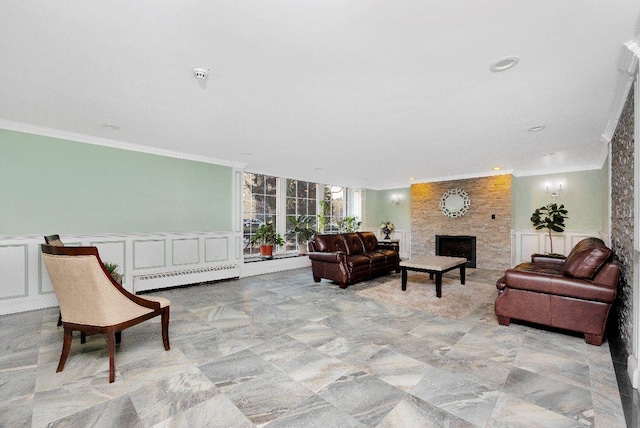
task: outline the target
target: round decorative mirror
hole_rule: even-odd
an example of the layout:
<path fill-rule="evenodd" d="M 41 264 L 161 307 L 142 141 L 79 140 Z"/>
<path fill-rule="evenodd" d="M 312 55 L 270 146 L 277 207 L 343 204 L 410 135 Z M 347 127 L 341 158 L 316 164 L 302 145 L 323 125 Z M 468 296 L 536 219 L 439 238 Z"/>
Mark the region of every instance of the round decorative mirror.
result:
<path fill-rule="evenodd" d="M 460 189 L 450 189 L 443 194 L 440 201 L 440 207 L 444 215 L 453 218 L 462 217 L 468 210 L 471 202 L 467 193 Z"/>

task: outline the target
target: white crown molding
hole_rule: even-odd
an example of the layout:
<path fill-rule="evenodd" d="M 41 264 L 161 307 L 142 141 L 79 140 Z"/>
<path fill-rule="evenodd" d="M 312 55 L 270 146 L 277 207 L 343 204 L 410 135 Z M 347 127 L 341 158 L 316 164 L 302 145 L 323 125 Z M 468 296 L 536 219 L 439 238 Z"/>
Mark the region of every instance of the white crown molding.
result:
<path fill-rule="evenodd" d="M 515 177 L 539 176 L 546 175 L 557 174 L 577 172 L 586 171 L 598 170 L 602 169 L 603 165 L 593 164 L 592 165 L 588 165 L 577 168 L 562 168 L 554 169 L 540 170 L 524 171 L 512 174 Z M 606 160 L 606 154 L 605 157 Z"/>
<path fill-rule="evenodd" d="M 241 169 L 245 168 L 247 164 L 245 163 L 231 161 L 163 149 L 98 137 L 35 125 L 3 120 L 0 120 L 0 129 L 72 141 L 130 151 L 161 156 L 178 159 L 194 161 Z"/>
<path fill-rule="evenodd" d="M 618 62 L 618 80 L 608 122 L 605 130 L 602 135 L 602 143 L 610 143 L 625 105 L 630 90 L 633 84 L 638 65 L 638 61 L 640 57 L 640 46 L 634 41 L 624 43 L 624 47 L 621 51 Z"/>

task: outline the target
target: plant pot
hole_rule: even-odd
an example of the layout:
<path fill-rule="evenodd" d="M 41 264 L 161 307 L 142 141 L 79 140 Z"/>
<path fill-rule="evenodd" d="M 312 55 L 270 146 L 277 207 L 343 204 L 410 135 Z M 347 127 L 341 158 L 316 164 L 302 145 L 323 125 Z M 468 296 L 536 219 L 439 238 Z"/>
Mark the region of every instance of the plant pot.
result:
<path fill-rule="evenodd" d="M 260 247 L 260 251 L 261 257 L 268 258 L 272 258 L 273 254 L 273 245 L 261 245 Z"/>

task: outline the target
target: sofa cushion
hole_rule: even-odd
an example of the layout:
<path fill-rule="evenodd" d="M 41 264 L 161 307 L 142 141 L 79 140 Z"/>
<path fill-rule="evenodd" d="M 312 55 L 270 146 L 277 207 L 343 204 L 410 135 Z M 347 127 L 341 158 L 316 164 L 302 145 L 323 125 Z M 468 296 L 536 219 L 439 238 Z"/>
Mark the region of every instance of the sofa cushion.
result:
<path fill-rule="evenodd" d="M 346 256 L 346 265 L 352 268 L 354 267 L 361 266 L 370 265 L 371 261 L 372 260 L 368 257 L 364 255 L 361 254 L 359 255 Z"/>
<path fill-rule="evenodd" d="M 352 255 L 363 254 L 364 250 L 362 242 L 356 233 L 344 233 L 346 234 L 337 235 L 342 237 L 344 241 L 345 246 L 347 255 Z"/>
<path fill-rule="evenodd" d="M 371 263 L 376 264 L 382 264 L 386 263 L 387 257 L 383 253 L 376 251 L 372 251 L 374 252 L 368 252 L 364 254 L 367 257 L 371 260 Z"/>
<path fill-rule="evenodd" d="M 586 238 L 579 242 L 572 250 L 562 266 L 560 273 L 565 276 L 590 280 L 594 278 L 599 270 L 612 256 L 612 250 L 605 246 L 604 242 L 597 238 Z"/>
<path fill-rule="evenodd" d="M 364 251 L 367 252 L 371 252 L 377 249 L 378 241 L 374 233 L 370 232 L 357 232 L 360 237 L 364 246 Z"/>
<path fill-rule="evenodd" d="M 327 235 L 316 235 L 314 240 L 315 244 L 315 250 L 319 252 L 333 252 L 337 251 L 346 252 L 344 242 L 341 236 L 333 234 L 334 235 L 329 234 Z"/>

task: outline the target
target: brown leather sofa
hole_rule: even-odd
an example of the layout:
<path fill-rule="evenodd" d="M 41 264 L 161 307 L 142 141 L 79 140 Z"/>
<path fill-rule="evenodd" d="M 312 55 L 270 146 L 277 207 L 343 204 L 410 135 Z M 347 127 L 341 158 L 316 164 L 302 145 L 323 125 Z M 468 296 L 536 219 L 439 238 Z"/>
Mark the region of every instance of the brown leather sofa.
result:
<path fill-rule="evenodd" d="M 611 306 L 615 299 L 620 268 L 617 262 L 613 261 L 613 252 L 599 238 L 586 238 L 578 243 L 566 258 L 564 256 L 533 254 L 531 263 L 524 263 L 506 271 L 505 276 L 497 281 L 498 296 L 495 302 L 495 311 L 499 324 L 508 326 L 512 318 L 583 333 L 588 344 L 601 345 L 604 336 L 608 316 Z"/>
<path fill-rule="evenodd" d="M 323 278 L 334 281 L 344 288 L 353 283 L 386 274 L 391 271 L 399 272 L 400 257 L 397 247 L 381 245 L 373 232 L 357 232 L 353 233 L 315 235 L 309 243 L 309 251 L 308 255 L 312 263 L 313 280 L 318 283 Z"/>

